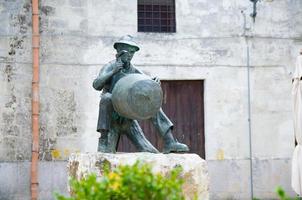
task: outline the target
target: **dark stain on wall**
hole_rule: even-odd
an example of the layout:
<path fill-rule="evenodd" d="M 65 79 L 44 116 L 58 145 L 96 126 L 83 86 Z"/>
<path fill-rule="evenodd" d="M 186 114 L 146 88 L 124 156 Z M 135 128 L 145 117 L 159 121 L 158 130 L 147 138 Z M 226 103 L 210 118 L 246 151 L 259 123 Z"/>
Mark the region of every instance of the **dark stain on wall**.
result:
<path fill-rule="evenodd" d="M 28 28 L 29 30 L 31 27 L 31 6 L 31 1 L 25 3 L 18 13 L 14 13 L 10 15 L 10 22 L 12 26 L 13 27 L 14 27 L 18 30 L 18 34 L 24 34 L 28 32 Z"/>
<path fill-rule="evenodd" d="M 18 136 L 20 133 L 20 129 L 16 123 L 15 122 L 16 111 L 17 105 L 17 98 L 14 91 L 15 91 L 15 89 L 11 82 L 10 84 L 9 84 L 10 90 L 11 92 L 10 97 L 7 103 L 5 103 L 4 110 L 5 112 L 2 113 L 2 121 L 4 122 L 5 126 L 2 127 L 2 131 L 7 135 L 5 136 Z M 13 79 L 11 79 L 13 72 L 11 65 L 7 65 L 5 71 L 5 72 L 7 75 L 7 81 L 9 82 Z"/>
<path fill-rule="evenodd" d="M 50 137 L 46 135 L 45 128 L 44 126 L 40 128 L 40 132 L 42 137 L 42 139 L 40 139 L 40 143 L 39 158 L 44 161 L 52 161 L 53 159 L 51 152 L 55 149 L 56 141 L 56 139 L 54 138 L 48 138 Z"/>
<path fill-rule="evenodd" d="M 8 64 L 5 66 L 4 73 L 5 73 L 7 82 L 11 82 L 12 78 L 14 74 L 12 65 Z"/>
<path fill-rule="evenodd" d="M 48 16 L 54 15 L 55 11 L 55 8 L 50 6 L 41 6 L 40 8 L 41 12 L 39 17 L 40 21 L 40 33 L 42 33 L 47 30 L 51 32 L 49 27 L 50 25 L 49 26 L 49 21 Z"/>
<path fill-rule="evenodd" d="M 57 91 L 56 112 L 56 116 L 57 114 L 56 121 L 56 130 L 57 136 L 64 136 L 74 134 L 78 133 L 77 132 L 77 127 L 75 122 L 76 116 L 76 103 L 75 99 L 74 94 L 72 91 L 62 90 L 61 91 Z"/>
<path fill-rule="evenodd" d="M 23 49 L 24 47 L 23 46 L 24 40 L 27 36 L 26 37 L 27 31 L 31 29 L 31 23 L 32 25 L 31 18 L 31 1 L 25 3 L 17 13 L 12 13 L 10 16 L 10 24 L 13 29 L 18 33 L 16 36 L 10 38 L 9 45 L 10 47 L 8 53 L 9 56 L 13 56 L 16 55 L 18 49 Z M 19 51 L 21 56 L 22 52 L 23 51 Z"/>
<path fill-rule="evenodd" d="M 23 45 L 25 37 L 25 36 L 15 36 L 11 38 L 9 44 L 10 42 L 10 49 L 8 53 L 10 56 L 14 56 L 15 55 L 17 50 L 19 49 L 23 49 Z"/>
<path fill-rule="evenodd" d="M 40 11 L 41 9 L 42 14 L 47 15 L 45 16 L 49 15 L 53 15 L 55 11 L 55 8 L 50 6 L 41 6 Z"/>
<path fill-rule="evenodd" d="M 14 108 L 13 105 L 16 105 L 17 99 L 16 101 L 16 97 L 13 93 L 11 96 L 11 100 L 5 104 L 5 107 L 8 108 L 13 108 L 11 109 L 15 110 L 15 106 Z"/>
<path fill-rule="evenodd" d="M 16 160 L 26 160 L 30 159 L 30 151 L 31 153 L 30 142 L 31 137 L 30 130 L 30 101 L 29 101 L 31 94 L 30 85 L 31 79 L 27 77 L 30 70 L 25 68 L 31 65 L 27 65 L 15 64 L 16 61 L 21 62 L 26 62 L 22 56 L 24 54 L 28 54 L 27 52 L 31 45 L 26 43 L 30 39 L 31 21 L 31 1 L 27 0 L 18 2 L 16 1 L 8 1 L 1 4 L 8 13 L 8 28 L 10 36 L 6 38 L 6 55 L 0 56 L 0 61 L 4 63 L 1 72 L 1 77 L 3 77 L 4 86 L 2 86 L 4 93 L 4 99 L 2 108 L 1 106 L 0 120 L 3 125 L 0 128 L 0 145 L 3 150 L 0 154 L 0 159 L 13 161 Z M 22 77 L 22 80 L 18 78 L 16 77 Z M 20 82 L 25 80 L 25 83 Z"/>

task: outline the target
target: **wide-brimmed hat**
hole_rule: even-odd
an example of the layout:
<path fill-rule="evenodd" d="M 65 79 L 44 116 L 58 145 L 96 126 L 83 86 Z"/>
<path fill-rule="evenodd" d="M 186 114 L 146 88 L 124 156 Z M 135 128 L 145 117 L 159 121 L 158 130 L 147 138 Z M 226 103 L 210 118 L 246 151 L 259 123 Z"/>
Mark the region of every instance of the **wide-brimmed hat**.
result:
<path fill-rule="evenodd" d="M 116 49 L 118 48 L 116 47 L 120 44 L 126 44 L 132 46 L 136 48 L 136 52 L 137 51 L 140 49 L 138 45 L 134 40 L 134 39 L 131 35 L 128 35 L 124 36 L 118 40 L 118 41 L 114 43 L 113 47 Z"/>

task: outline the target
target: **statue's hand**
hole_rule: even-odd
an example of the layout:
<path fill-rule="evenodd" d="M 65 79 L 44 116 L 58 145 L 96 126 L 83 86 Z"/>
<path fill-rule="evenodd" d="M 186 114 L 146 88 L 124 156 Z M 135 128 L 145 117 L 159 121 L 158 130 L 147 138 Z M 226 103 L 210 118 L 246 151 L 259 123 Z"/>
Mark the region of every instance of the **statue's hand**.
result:
<path fill-rule="evenodd" d="M 122 69 L 123 69 L 123 67 L 124 63 L 119 59 L 118 59 L 113 68 L 113 74 L 117 73 L 118 72 Z"/>
<path fill-rule="evenodd" d="M 152 80 L 153 80 L 160 85 L 161 83 L 159 78 L 157 77 L 153 77 Z"/>

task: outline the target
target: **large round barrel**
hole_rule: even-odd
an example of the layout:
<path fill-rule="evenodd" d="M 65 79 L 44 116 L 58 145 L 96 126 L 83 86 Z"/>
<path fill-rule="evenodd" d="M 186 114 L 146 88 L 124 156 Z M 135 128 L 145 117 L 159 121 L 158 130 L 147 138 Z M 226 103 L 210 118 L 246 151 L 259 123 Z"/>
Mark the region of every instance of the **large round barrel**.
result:
<path fill-rule="evenodd" d="M 116 112 L 117 112 L 122 116 L 127 118 L 139 120 L 144 119 L 148 119 L 155 115 L 159 110 L 161 106 L 162 102 L 162 90 L 159 84 L 154 81 L 149 77 L 145 75 L 139 74 L 129 74 L 118 81 L 115 86 L 112 92 L 112 100 L 113 106 Z"/>

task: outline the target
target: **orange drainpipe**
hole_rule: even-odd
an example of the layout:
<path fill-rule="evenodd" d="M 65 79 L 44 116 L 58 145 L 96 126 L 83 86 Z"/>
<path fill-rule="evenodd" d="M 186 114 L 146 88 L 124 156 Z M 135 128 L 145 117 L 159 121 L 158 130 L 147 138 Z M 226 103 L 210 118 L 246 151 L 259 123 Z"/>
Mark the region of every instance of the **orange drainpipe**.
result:
<path fill-rule="evenodd" d="M 32 150 L 31 173 L 31 200 L 38 200 L 38 173 L 39 151 L 39 49 L 40 45 L 39 24 L 39 0 L 32 0 L 32 57 L 32 67 L 33 71 L 32 82 Z"/>

